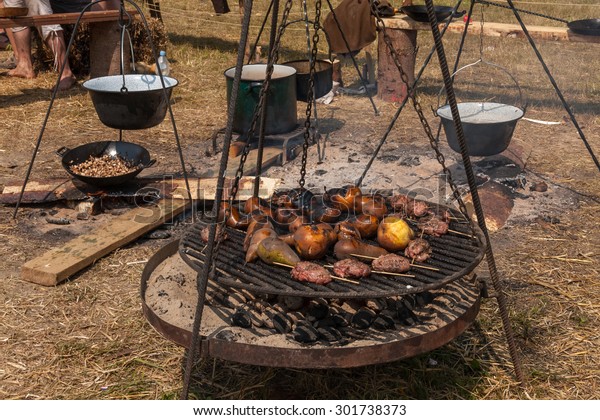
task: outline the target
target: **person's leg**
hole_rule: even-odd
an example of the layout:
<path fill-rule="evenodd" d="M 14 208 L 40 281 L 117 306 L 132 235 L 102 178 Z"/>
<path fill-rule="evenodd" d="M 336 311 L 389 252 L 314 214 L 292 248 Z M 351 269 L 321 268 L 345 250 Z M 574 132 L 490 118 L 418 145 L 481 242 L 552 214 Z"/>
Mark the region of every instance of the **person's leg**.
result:
<path fill-rule="evenodd" d="M 106 0 L 108 1 L 104 1 L 97 4 L 92 7 L 92 10 L 100 11 L 118 9 L 120 4 L 120 0 Z"/>
<path fill-rule="evenodd" d="M 25 78 L 34 78 L 35 74 L 33 67 L 31 53 L 31 32 L 30 28 L 18 28 L 22 30 L 14 32 L 12 38 L 13 46 L 17 60 L 16 67 L 8 72 L 9 76 Z"/>
<path fill-rule="evenodd" d="M 72 87 L 76 81 L 69 64 L 68 60 L 65 62 L 66 52 L 66 46 L 62 29 L 59 31 L 55 31 L 49 32 L 45 39 L 46 45 L 50 48 L 53 53 L 55 62 L 55 68 L 60 71 L 61 66 L 66 62 L 58 85 L 60 90 L 66 90 Z"/>

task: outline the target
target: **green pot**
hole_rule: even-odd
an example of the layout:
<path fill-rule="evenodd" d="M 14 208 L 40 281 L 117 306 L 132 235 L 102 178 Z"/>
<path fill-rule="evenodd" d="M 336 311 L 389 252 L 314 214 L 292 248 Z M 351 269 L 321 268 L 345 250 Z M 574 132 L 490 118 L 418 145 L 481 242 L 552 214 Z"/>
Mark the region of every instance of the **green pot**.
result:
<path fill-rule="evenodd" d="M 266 96 L 267 108 L 265 134 L 268 135 L 292 132 L 297 126 L 296 71 L 293 67 L 281 65 L 274 65 L 274 70 Z M 233 123 L 233 130 L 237 133 L 246 134 L 250 128 L 255 108 L 258 102 L 259 96 L 266 74 L 266 64 L 253 64 L 243 66 Z M 235 66 L 224 72 L 227 83 L 227 99 L 229 105 L 235 72 Z M 260 117 L 255 128 L 254 136 L 258 136 L 260 125 Z"/>

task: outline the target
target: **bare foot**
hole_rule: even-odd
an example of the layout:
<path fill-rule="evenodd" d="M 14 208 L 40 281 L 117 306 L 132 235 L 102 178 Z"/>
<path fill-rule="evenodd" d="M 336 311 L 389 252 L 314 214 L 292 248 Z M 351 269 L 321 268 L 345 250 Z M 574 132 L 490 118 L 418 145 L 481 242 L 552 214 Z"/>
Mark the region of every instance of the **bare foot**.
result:
<path fill-rule="evenodd" d="M 29 79 L 33 79 L 36 76 L 34 71 L 29 69 L 25 69 L 18 66 L 14 69 L 9 71 L 8 74 L 9 76 L 14 77 Z"/>
<path fill-rule="evenodd" d="M 76 80 L 74 76 L 68 76 L 61 79 L 58 84 L 58 91 L 64 91 L 69 89 L 75 85 L 76 81 Z"/>

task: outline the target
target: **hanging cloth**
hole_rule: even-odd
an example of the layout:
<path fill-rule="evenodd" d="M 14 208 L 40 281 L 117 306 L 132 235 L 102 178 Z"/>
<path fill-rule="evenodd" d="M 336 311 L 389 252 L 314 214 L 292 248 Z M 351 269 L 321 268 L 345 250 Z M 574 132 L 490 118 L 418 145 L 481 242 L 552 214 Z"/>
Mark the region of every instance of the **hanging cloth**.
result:
<path fill-rule="evenodd" d="M 335 15 L 339 24 L 339 28 L 331 11 L 326 17 L 323 23 L 323 28 L 330 44 L 331 52 L 340 54 L 351 53 L 355 53 L 376 40 L 376 29 L 375 20 L 371 14 L 370 5 L 369 0 L 345 0 L 334 9 Z M 347 48 L 342 35 L 342 31 L 347 41 L 350 49 Z"/>

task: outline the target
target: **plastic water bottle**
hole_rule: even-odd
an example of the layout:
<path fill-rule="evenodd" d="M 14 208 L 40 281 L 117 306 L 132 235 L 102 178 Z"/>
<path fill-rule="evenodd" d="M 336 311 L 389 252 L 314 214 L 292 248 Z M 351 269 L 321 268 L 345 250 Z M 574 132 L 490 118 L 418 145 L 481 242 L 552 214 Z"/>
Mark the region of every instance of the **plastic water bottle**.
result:
<path fill-rule="evenodd" d="M 170 72 L 170 69 L 168 60 L 166 56 L 166 52 L 161 50 L 158 58 L 157 63 L 163 76 L 168 76 Z M 155 74 L 159 74 L 158 69 L 157 69 Z"/>

